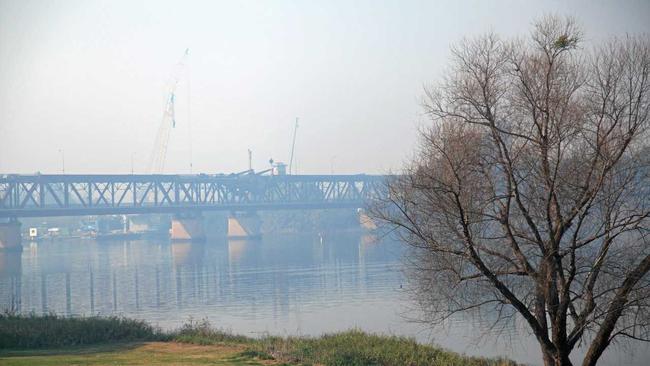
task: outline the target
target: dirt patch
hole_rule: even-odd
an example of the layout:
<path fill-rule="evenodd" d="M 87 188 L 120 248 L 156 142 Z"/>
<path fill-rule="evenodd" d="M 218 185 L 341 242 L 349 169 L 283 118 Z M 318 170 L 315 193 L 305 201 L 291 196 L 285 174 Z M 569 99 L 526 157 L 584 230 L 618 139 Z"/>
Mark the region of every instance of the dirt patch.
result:
<path fill-rule="evenodd" d="M 239 344 L 200 345 L 186 343 L 170 342 L 148 342 L 135 349 L 136 352 L 142 352 L 155 354 L 159 356 L 166 355 L 179 355 L 183 360 L 200 359 L 208 357 L 217 361 L 225 362 L 227 365 L 229 360 L 237 365 L 241 363 L 250 364 L 246 361 L 247 357 L 241 357 L 240 353 L 247 349 L 247 345 Z M 276 365 L 282 363 L 276 360 L 270 360 L 254 359 L 255 364 L 266 365 Z"/>

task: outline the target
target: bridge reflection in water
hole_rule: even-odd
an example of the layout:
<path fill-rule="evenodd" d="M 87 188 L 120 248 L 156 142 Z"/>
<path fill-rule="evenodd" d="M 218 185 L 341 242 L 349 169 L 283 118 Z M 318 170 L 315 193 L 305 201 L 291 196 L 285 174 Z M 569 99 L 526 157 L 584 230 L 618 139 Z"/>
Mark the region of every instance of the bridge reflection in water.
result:
<path fill-rule="evenodd" d="M 21 253 L 16 251 L 6 251 L 0 250 L 0 283 L 2 283 L 2 287 L 0 293 L 0 299 L 5 299 L 6 303 L 2 304 L 3 310 L 20 312 L 22 309 L 22 268 Z"/>
<path fill-rule="evenodd" d="M 155 241 L 107 242 L 99 243 L 88 241 L 55 241 L 30 244 L 23 252 L 2 252 L 0 259 L 0 310 L 42 313 L 53 312 L 66 315 L 121 314 L 149 320 L 166 327 L 177 327 L 189 317 L 206 316 L 210 318 L 227 319 L 231 325 L 254 319 L 264 320 L 265 327 L 283 317 L 288 317 L 294 308 L 326 307 L 345 302 L 380 300 L 384 292 L 393 293 L 401 281 L 398 264 L 397 246 L 390 243 L 379 243 L 358 233 L 324 235 L 323 243 L 317 235 L 270 237 L 257 241 L 219 239 L 204 243 Z"/>

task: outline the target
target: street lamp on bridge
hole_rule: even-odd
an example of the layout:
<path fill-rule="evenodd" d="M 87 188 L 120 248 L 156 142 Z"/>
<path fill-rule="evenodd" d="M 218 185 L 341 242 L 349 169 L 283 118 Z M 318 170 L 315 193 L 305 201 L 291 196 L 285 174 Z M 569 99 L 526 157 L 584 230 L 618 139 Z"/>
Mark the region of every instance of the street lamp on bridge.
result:
<path fill-rule="evenodd" d="M 61 153 L 62 170 L 62 174 L 65 174 L 65 165 L 64 150 L 62 149 L 58 149 L 59 153 Z"/>

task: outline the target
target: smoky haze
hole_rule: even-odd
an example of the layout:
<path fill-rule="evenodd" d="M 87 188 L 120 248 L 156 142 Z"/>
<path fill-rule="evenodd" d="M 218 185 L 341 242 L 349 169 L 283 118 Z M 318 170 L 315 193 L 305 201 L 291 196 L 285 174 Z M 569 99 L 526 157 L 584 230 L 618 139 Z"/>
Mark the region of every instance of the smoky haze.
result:
<path fill-rule="evenodd" d="M 0 173 L 60 173 L 65 158 L 65 173 L 128 173 L 132 169 L 144 173 L 163 111 L 165 86 L 173 66 L 189 47 L 189 63 L 176 92 L 176 126 L 171 133 L 165 173 L 189 173 L 191 160 L 194 172 L 238 172 L 248 167 L 247 149 L 253 150 L 253 167 L 258 170 L 268 168 L 268 158 L 288 162 L 295 117 L 300 117 L 295 150 L 298 173 L 381 173 L 400 167 L 414 147 L 418 127 L 427 121 L 418 105 L 423 86 L 443 74 L 451 42 L 491 30 L 506 36 L 527 34 L 534 19 L 545 13 L 574 15 L 583 26 L 588 42 L 616 35 L 650 31 L 650 3 L 646 1 L 553 1 L 533 3 L 514 1 L 345 1 L 201 2 L 157 1 L 0 1 Z"/>

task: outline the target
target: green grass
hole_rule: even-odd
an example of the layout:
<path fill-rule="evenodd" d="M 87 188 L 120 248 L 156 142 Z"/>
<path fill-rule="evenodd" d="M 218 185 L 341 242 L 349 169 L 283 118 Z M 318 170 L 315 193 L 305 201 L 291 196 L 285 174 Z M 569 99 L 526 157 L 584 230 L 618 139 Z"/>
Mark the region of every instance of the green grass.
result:
<path fill-rule="evenodd" d="M 143 340 L 163 340 L 169 336 L 143 321 L 120 317 L 91 317 L 69 318 L 53 315 L 20 315 L 5 313 L 0 315 L 0 349 L 26 349 L 53 348 L 106 343 L 117 342 L 127 342 Z"/>
<path fill-rule="evenodd" d="M 253 338 L 214 328 L 206 320 L 198 321 L 190 320 L 179 329 L 166 333 L 142 321 L 115 317 L 102 318 L 98 317 L 68 318 L 51 315 L 42 316 L 5 314 L 0 316 L 0 365 L 66 365 L 70 364 L 89 365 L 130 364 L 189 365 L 211 363 L 219 365 L 257 365 L 268 364 L 350 366 L 370 366 L 374 365 L 397 366 L 496 366 L 515 365 L 513 361 L 464 356 L 435 346 L 419 344 L 412 338 L 371 334 L 356 330 L 324 335 L 317 337 L 285 337 L 267 336 Z"/>
<path fill-rule="evenodd" d="M 15 366 L 41 365 L 46 366 L 83 365 L 103 366 L 108 365 L 209 365 L 233 366 L 254 365 L 260 366 L 264 365 L 254 357 L 241 354 L 241 349 L 218 346 L 197 346 L 172 342 L 152 342 L 150 343 L 139 343 L 113 344 L 106 346 L 85 347 L 81 348 L 76 347 L 59 350 L 16 351 L 0 355 L 0 365 Z"/>
<path fill-rule="evenodd" d="M 509 360 L 499 358 L 495 359 L 466 356 L 434 346 L 419 344 L 412 338 L 371 334 L 356 330 L 323 335 L 319 337 L 283 337 L 265 336 L 258 339 L 231 334 L 229 332 L 212 328 L 207 321 L 187 323 L 173 339 L 177 341 L 206 345 L 237 343 L 247 345 L 247 349 L 241 354 L 252 356 L 259 359 L 276 359 L 292 364 L 308 365 L 319 364 L 330 366 L 364 366 L 379 365 L 410 366 L 508 366 L 517 364 Z"/>
<path fill-rule="evenodd" d="M 235 343 L 240 344 L 251 344 L 255 342 L 255 339 L 241 335 L 236 335 L 231 332 L 215 328 L 206 320 L 196 321 L 190 318 L 180 329 L 167 333 L 174 341 L 186 343 L 190 343 L 202 345 L 211 345 L 228 343 L 231 344 Z"/>

